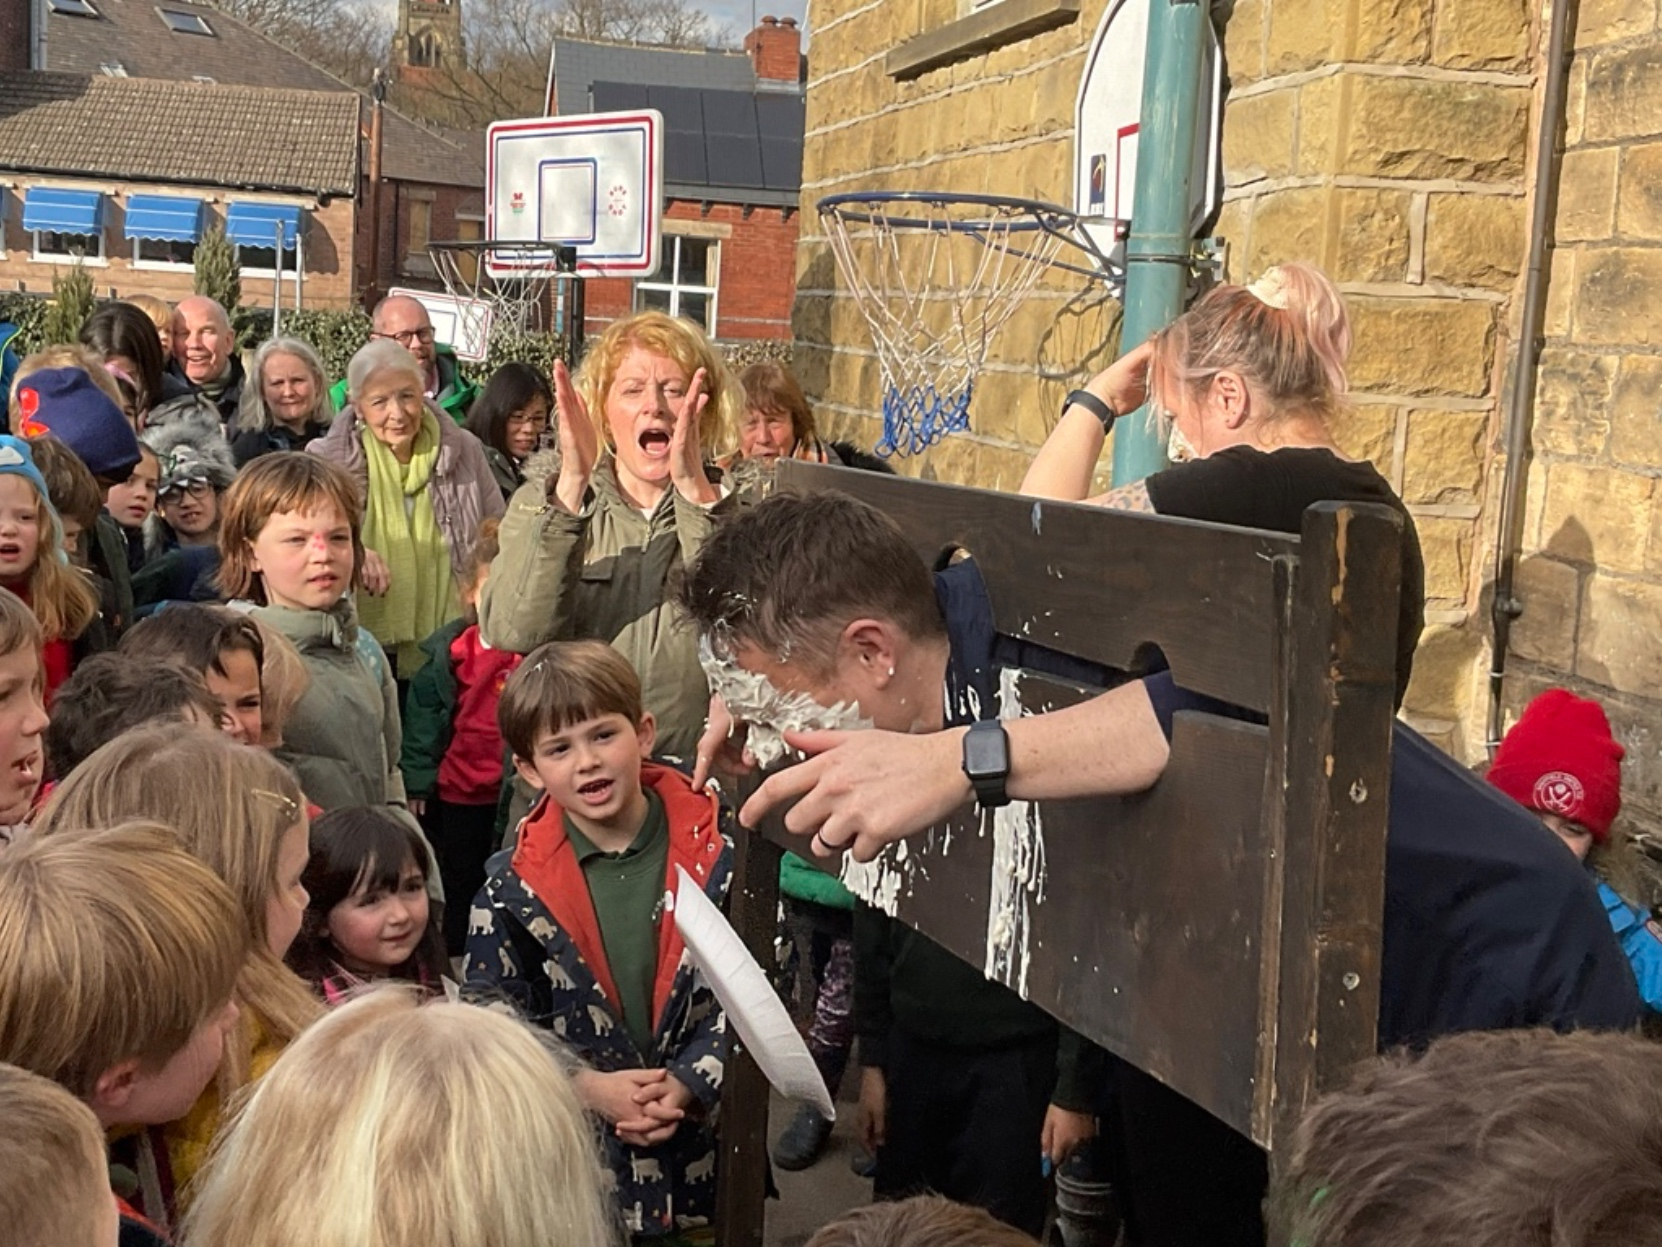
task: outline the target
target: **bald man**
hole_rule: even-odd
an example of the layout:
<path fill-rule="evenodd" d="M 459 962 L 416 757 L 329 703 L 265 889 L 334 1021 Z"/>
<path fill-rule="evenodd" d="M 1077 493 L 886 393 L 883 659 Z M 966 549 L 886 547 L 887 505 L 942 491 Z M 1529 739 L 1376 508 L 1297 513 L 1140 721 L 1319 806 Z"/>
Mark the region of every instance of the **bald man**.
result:
<path fill-rule="evenodd" d="M 416 299 L 402 295 L 391 295 L 382 300 L 373 311 L 371 337 L 396 341 L 410 351 L 422 368 L 425 394 L 460 423 L 464 420 L 478 392 L 477 386 L 461 373 L 454 351 L 449 345 L 438 342 L 426 308 Z M 347 384 L 343 379 L 330 392 L 337 410 L 343 409 L 347 401 Z"/>
<path fill-rule="evenodd" d="M 172 334 L 173 370 L 216 407 L 223 424 L 228 427 L 235 421 L 246 376 L 236 349 L 236 340 L 226 311 L 215 299 L 195 294 L 180 301 L 174 311 Z"/>

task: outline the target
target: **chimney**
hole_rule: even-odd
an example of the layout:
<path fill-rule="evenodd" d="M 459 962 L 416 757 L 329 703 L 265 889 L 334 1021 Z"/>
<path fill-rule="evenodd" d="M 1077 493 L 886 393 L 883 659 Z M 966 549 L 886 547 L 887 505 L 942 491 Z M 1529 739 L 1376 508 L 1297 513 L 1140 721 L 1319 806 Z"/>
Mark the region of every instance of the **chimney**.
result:
<path fill-rule="evenodd" d="M 760 81 L 799 83 L 801 79 L 801 36 L 797 21 L 789 17 L 781 19 L 771 16 L 764 16 L 757 27 L 746 36 L 743 45 L 752 60 L 756 77 Z"/>

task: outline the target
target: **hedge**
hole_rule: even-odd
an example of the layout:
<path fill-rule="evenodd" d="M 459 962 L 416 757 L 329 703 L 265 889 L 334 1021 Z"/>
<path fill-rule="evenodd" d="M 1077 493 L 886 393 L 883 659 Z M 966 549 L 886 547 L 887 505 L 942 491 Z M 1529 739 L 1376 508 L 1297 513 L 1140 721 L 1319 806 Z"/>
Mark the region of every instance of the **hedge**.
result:
<path fill-rule="evenodd" d="M 372 328 L 368 314 L 356 309 L 347 311 L 329 310 L 284 311 L 281 327 L 284 335 L 302 338 L 317 350 L 330 378 L 344 377 L 352 354 L 367 341 Z M 549 334 L 534 334 L 498 336 L 491 344 L 490 356 L 483 365 L 464 364 L 464 371 L 482 382 L 505 362 L 527 362 L 548 374 L 556 358 L 564 357 L 565 341 Z M 46 346 L 45 323 L 51 300 L 42 296 L 0 292 L 0 320 L 10 321 L 19 327 L 12 346 L 21 357 Z M 790 363 L 793 345 L 787 340 L 755 340 L 719 343 L 729 364 L 736 370 L 763 359 Z M 250 353 L 271 334 L 272 314 L 269 308 L 239 307 L 232 317 L 240 347 Z"/>

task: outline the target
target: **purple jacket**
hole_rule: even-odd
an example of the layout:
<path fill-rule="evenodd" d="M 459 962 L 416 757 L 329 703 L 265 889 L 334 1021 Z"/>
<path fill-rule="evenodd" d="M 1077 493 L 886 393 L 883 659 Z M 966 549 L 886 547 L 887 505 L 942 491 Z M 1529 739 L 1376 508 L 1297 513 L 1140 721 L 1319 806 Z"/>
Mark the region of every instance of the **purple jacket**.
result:
<path fill-rule="evenodd" d="M 462 567 L 470 555 L 483 519 L 502 516 L 506 507 L 481 443 L 428 399 L 427 410 L 435 418 L 439 431 L 439 450 L 429 486 L 436 524 L 446 540 L 453 569 Z M 346 469 L 358 486 L 361 498 L 367 498 L 367 462 L 361 439 L 369 434 L 353 405 L 349 404 L 335 418 L 325 435 L 309 443 L 306 451 L 326 457 Z"/>

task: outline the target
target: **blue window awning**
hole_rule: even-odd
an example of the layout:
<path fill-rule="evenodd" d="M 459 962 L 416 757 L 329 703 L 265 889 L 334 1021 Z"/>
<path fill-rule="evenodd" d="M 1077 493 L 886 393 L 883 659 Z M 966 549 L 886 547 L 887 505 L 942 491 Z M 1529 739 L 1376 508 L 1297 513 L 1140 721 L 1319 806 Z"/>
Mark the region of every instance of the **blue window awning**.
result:
<path fill-rule="evenodd" d="M 194 243 L 200 240 L 203 204 L 201 199 L 156 195 L 131 194 L 127 197 L 124 230 L 125 238 L 175 242 Z"/>
<path fill-rule="evenodd" d="M 295 248 L 301 210 L 298 206 L 250 201 L 235 201 L 228 206 L 226 221 L 226 235 L 235 244 L 248 247 L 275 247 L 277 225 L 283 225 L 283 246 L 286 251 Z"/>
<path fill-rule="evenodd" d="M 104 195 L 97 191 L 86 191 L 37 186 L 27 189 L 24 200 L 23 227 L 26 231 L 34 231 L 77 234 L 98 234 L 101 230 Z"/>

